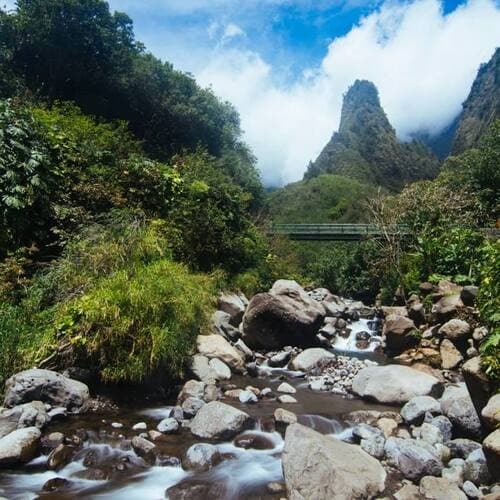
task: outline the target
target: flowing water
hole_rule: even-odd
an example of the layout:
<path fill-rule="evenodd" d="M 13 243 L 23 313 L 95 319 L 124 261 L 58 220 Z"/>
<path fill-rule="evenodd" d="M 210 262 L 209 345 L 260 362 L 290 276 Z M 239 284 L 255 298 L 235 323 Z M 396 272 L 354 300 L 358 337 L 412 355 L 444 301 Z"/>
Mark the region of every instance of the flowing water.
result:
<path fill-rule="evenodd" d="M 349 427 L 343 419 L 343 415 L 354 410 L 389 410 L 387 406 L 370 404 L 355 398 L 347 398 L 327 392 L 315 392 L 309 389 L 306 382 L 298 373 L 280 369 L 270 369 L 264 379 L 245 376 L 234 376 L 230 382 L 242 388 L 250 384 L 259 388 L 269 387 L 274 391 L 284 379 L 297 389 L 297 404 L 284 405 L 272 400 L 261 400 L 254 405 L 242 404 L 238 401 L 223 399 L 223 401 L 252 415 L 257 423 L 255 429 L 247 432 L 261 445 L 252 450 L 236 446 L 235 441 L 215 443 L 225 459 L 210 471 L 200 473 L 184 471 L 180 462 L 187 449 L 198 440 L 185 428 L 177 434 L 165 436 L 157 445 L 160 451 L 156 465 L 149 466 L 131 450 L 130 439 L 139 433 L 131 429 L 137 422 L 145 422 L 149 429 L 155 429 L 158 422 L 167 416 L 174 403 L 149 408 L 140 404 L 121 405 L 118 409 L 72 417 L 51 425 L 47 432 L 61 431 L 67 436 L 85 433 L 86 439 L 83 446 L 70 463 L 59 471 L 47 470 L 47 457 L 42 455 L 22 468 L 0 473 L 0 495 L 14 500 L 43 499 L 64 500 L 78 498 L 133 500 L 153 500 L 166 498 L 166 489 L 180 483 L 190 488 L 190 499 L 247 499 L 282 498 L 284 493 L 272 494 L 267 489 L 268 482 L 282 482 L 281 454 L 284 444 L 282 435 L 274 429 L 273 411 L 281 406 L 299 415 L 299 422 L 322 433 L 349 440 L 351 436 Z M 353 355 L 360 355 L 355 344 L 356 332 L 369 330 L 367 322 L 362 320 L 353 325 L 350 337 L 334 348 L 338 351 L 354 350 Z M 124 425 L 116 430 L 110 425 L 113 421 Z"/>

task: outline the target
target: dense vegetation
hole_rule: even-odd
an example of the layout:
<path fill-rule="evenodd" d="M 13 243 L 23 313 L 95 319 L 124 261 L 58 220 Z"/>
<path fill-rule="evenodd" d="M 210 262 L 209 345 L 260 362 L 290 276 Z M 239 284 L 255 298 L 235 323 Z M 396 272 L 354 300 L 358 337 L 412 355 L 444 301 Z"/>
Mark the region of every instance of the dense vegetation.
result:
<path fill-rule="evenodd" d="M 333 173 L 347 176 L 377 185 L 394 189 L 412 181 L 434 177 L 438 169 L 438 159 L 420 142 L 402 143 L 398 141 L 395 131 L 390 124 L 380 104 L 377 88 L 370 82 L 357 80 L 344 97 L 341 119 L 339 130 L 325 147 L 315 162 L 309 165 L 305 178 L 309 179 L 324 173 Z"/>

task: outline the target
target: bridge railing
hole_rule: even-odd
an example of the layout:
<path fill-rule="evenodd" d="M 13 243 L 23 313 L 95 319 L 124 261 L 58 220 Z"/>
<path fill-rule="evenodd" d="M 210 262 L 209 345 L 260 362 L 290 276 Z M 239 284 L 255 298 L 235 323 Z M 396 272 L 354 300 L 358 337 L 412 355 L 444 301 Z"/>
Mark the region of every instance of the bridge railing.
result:
<path fill-rule="evenodd" d="M 371 224 L 326 224 L 276 224 L 272 225 L 271 233 L 286 235 L 297 234 L 338 235 L 379 235 L 385 232 L 396 234 L 406 234 L 409 230 L 407 226 L 401 225 L 388 226 L 383 228 L 379 226 Z"/>

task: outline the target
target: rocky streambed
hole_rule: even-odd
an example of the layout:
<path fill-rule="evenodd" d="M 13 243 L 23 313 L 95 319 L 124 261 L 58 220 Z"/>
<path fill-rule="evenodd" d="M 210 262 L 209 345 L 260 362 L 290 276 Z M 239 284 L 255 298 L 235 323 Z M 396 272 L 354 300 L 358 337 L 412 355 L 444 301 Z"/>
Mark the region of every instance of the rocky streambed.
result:
<path fill-rule="evenodd" d="M 425 499 L 500 498 L 498 425 L 500 417 L 500 401 L 481 372 L 471 339 L 476 331 L 468 322 L 470 332 L 457 334 L 457 328 L 464 330 L 466 305 L 455 303 L 455 311 L 435 320 L 423 314 L 415 297 L 407 305 L 383 310 L 335 297 L 326 290 L 303 291 L 296 283 L 280 281 L 266 294 L 259 294 L 249 302 L 241 295 L 223 294 L 213 320 L 213 334 L 199 337 L 190 370 L 191 378 L 185 381 L 175 399 L 154 405 L 139 401 L 116 402 L 91 394 L 84 383 L 47 370 L 29 370 L 12 377 L 6 385 L 4 409 L 0 410 L 0 497 L 10 498 L 229 499 L 249 498 L 338 499 L 370 498 Z M 452 369 L 442 346 L 448 340 L 461 358 Z M 463 375 L 470 386 L 475 383 L 483 403 L 469 393 Z M 80 367 L 65 374 L 82 379 L 86 371 Z M 444 352 L 438 366 L 429 351 Z"/>

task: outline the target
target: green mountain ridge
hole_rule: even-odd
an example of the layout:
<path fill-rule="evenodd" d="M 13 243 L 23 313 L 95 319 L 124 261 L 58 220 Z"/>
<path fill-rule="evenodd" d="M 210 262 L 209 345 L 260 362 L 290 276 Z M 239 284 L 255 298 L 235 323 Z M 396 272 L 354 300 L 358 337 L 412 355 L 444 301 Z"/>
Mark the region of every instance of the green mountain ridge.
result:
<path fill-rule="evenodd" d="M 424 143 L 413 141 L 405 144 L 397 140 L 396 134 L 380 104 L 378 92 L 374 84 L 365 80 L 357 80 L 349 89 L 344 98 L 339 131 L 333 134 L 332 138 L 320 154 L 315 162 L 310 164 L 304 178 L 309 179 L 324 173 L 334 173 L 396 190 L 406 183 L 416 180 L 433 178 L 438 173 L 439 161 Z"/>

